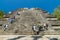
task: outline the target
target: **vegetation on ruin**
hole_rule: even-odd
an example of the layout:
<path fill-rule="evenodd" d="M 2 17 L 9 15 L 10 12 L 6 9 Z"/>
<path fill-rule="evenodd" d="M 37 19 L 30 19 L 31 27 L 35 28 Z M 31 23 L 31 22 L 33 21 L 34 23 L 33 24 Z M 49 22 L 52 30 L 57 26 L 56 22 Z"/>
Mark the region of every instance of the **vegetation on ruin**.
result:
<path fill-rule="evenodd" d="M 57 17 L 59 21 L 60 19 L 60 6 L 58 6 L 54 11 L 52 14 L 52 15 Z"/>

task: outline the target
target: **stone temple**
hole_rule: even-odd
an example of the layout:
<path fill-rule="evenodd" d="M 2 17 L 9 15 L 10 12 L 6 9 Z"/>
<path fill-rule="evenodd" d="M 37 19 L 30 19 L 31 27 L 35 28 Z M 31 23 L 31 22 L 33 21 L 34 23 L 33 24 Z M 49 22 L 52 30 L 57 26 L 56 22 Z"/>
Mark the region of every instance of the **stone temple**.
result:
<path fill-rule="evenodd" d="M 0 19 L 0 35 L 13 35 L 11 34 L 16 35 L 14 34 L 19 35 L 33 35 L 34 33 L 32 31 L 32 25 L 37 25 L 35 26 L 39 25 L 43 25 L 43 23 L 48 23 L 49 27 L 47 31 L 46 29 L 43 34 L 46 35 L 56 34 L 60 34 L 60 21 L 58 20 L 57 19 L 57 18 L 49 14 L 50 13 L 46 11 L 39 8 L 30 8 L 32 9 L 25 8 L 21 8 L 15 11 L 13 11 L 9 14 L 5 15 L 3 19 Z M 9 21 L 10 18 L 14 17 L 15 15 L 15 21 L 11 24 Z M 8 25 L 8 29 L 5 31 L 4 32 L 3 24 L 7 24 Z M 18 12 L 19 15 L 17 15 Z"/>

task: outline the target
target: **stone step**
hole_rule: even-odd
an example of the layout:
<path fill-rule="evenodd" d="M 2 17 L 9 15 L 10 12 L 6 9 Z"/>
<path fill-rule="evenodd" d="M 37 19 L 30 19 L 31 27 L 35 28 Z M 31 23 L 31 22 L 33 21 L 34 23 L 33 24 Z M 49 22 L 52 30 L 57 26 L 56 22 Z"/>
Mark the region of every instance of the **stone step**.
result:
<path fill-rule="evenodd" d="M 60 29 L 60 27 L 51 27 L 54 29 Z"/>

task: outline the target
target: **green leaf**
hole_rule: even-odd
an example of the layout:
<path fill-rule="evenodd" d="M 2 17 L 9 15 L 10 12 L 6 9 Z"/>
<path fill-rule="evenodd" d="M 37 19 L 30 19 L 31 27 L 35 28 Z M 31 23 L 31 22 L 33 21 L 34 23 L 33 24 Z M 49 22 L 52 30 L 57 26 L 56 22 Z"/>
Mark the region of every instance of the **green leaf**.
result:
<path fill-rule="evenodd" d="M 59 7 L 55 9 L 52 15 L 57 17 L 59 21 L 60 19 L 60 6 L 57 6 Z"/>
<path fill-rule="evenodd" d="M 1 10 L 0 11 L 0 18 L 3 18 L 5 12 Z"/>

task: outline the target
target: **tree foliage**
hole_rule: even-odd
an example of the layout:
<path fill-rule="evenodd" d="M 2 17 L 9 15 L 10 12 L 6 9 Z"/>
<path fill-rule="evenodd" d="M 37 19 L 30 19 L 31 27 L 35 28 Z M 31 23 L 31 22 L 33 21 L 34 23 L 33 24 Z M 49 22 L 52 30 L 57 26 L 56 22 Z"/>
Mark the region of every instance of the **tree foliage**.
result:
<path fill-rule="evenodd" d="M 60 6 L 57 7 L 59 8 L 56 8 L 52 14 L 52 15 L 57 17 L 59 21 L 60 19 Z"/>
<path fill-rule="evenodd" d="M 3 18 L 4 14 L 4 11 L 0 10 L 0 19 Z"/>

